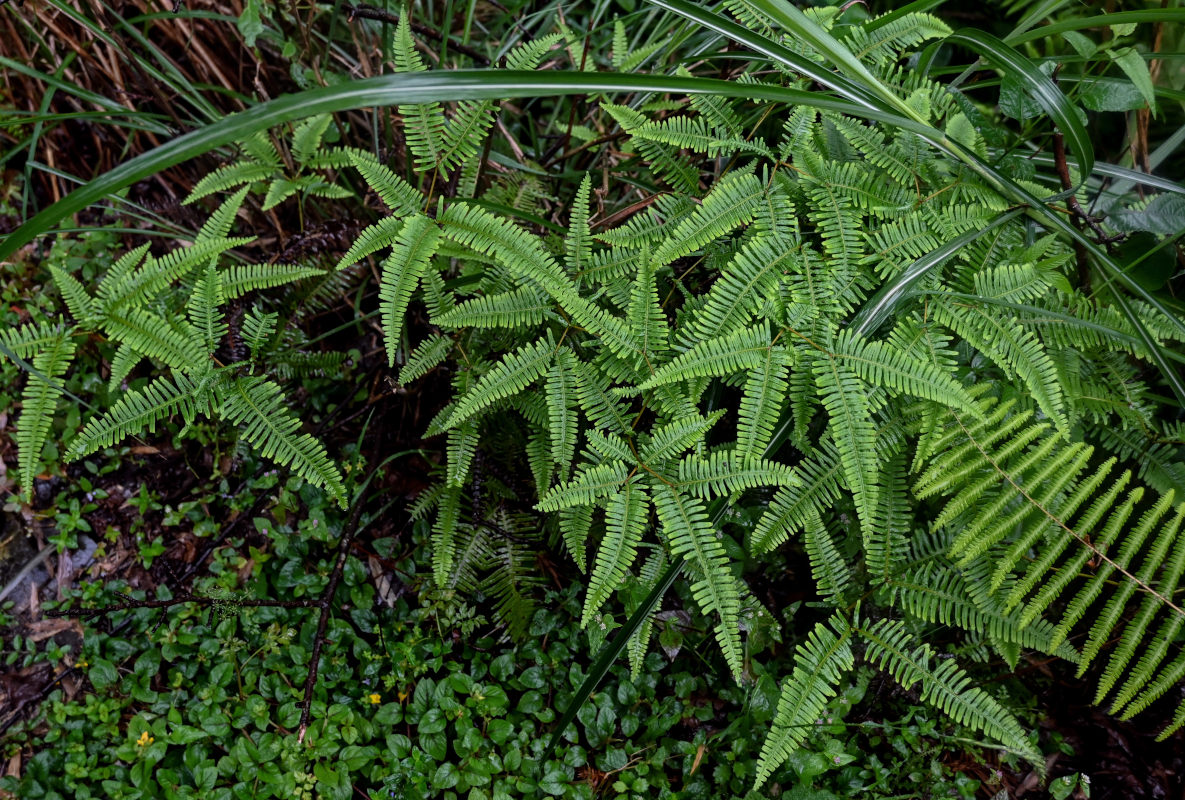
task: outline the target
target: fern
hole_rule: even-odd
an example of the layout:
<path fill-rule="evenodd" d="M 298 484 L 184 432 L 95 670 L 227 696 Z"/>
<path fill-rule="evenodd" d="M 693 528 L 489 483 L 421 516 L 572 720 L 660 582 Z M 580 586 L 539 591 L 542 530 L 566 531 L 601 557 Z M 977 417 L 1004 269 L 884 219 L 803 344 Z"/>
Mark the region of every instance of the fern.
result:
<path fill-rule="evenodd" d="M 311 483 L 324 489 L 335 501 L 344 502 L 345 488 L 339 471 L 329 458 L 322 444 L 309 435 L 295 432 L 301 426 L 300 418 L 291 412 L 284 403 L 281 389 L 275 384 L 261 378 L 238 378 L 225 384 L 217 385 L 215 389 L 220 413 L 229 423 L 242 425 L 242 437 L 260 451 L 262 455 L 294 470 Z"/>
<path fill-rule="evenodd" d="M 834 357 L 821 357 L 816 360 L 814 371 L 822 402 L 828 412 L 832 437 L 837 449 L 847 487 L 852 492 L 858 515 L 865 524 L 872 523 L 878 497 L 880 478 L 879 460 L 875 445 L 876 435 L 867 388 L 855 374 Z"/>
<path fill-rule="evenodd" d="M 144 431 L 154 431 L 159 422 L 179 412 L 187 422 L 193 421 L 199 413 L 210 414 L 213 400 L 213 380 L 193 382 L 179 375 L 176 380 L 158 378 L 141 390 L 127 393 L 104 414 L 89 422 L 72 442 L 67 457 L 77 459 Z"/>
<path fill-rule="evenodd" d="M 1058 647 L 1094 607 L 1089 633 L 1078 664 L 1083 671 L 1123 622 L 1125 610 L 1137 595 L 1142 605 L 1120 636 L 1120 643 L 1105 669 L 1097 698 L 1101 700 L 1117 683 L 1138 653 L 1140 657 L 1112 703 L 1113 711 L 1126 707 L 1129 714 L 1141 710 L 1178 678 L 1171 664 L 1161 669 L 1169 639 L 1143 636 L 1156 617 L 1162 617 L 1164 631 L 1176 630 L 1185 614 L 1172 598 L 1181 570 L 1180 555 L 1171 555 L 1185 509 L 1174 512 L 1175 494 L 1170 491 L 1138 513 L 1147 492 L 1140 485 L 1130 489 L 1130 472 L 1114 477 L 1115 458 L 1092 467 L 1091 448 L 1081 444 L 1065 444 L 1041 426 L 1023 425 L 1032 415 L 1021 412 L 1004 435 L 956 420 L 948 449 L 935 456 L 922 477 L 922 486 L 934 487 L 933 476 L 956 473 L 958 491 L 948 488 L 951 497 L 935 525 L 960 525 L 962 529 L 951 550 L 967 564 L 977 559 L 993 559 L 991 590 L 1004 586 L 1007 575 L 1017 574 L 1002 602 L 1005 610 L 1023 604 L 1017 623 L 1021 628 L 1038 623 L 1059 597 L 1066 603 L 1057 615 L 1049 646 Z M 1091 559 L 1098 562 L 1092 575 L 1083 580 L 1083 571 Z M 958 472 L 947 467 L 953 457 L 965 462 Z M 986 412 L 995 401 L 983 400 Z"/>
<path fill-rule="evenodd" d="M 38 351 L 32 360 L 33 369 L 21 397 L 22 409 L 16 428 L 16 440 L 19 453 L 19 466 L 26 502 L 31 500 L 35 477 L 38 473 L 41 456 L 53 424 L 57 403 L 63 393 L 59 380 L 69 368 L 75 347 L 70 330 L 59 328 L 45 344 L 38 342 Z M 26 348 L 35 343 L 25 340 Z"/>
<path fill-rule="evenodd" d="M 868 644 L 867 656 L 889 672 L 906 688 L 921 682 L 921 699 L 936 706 L 957 722 L 981 731 L 1031 763 L 1042 764 L 1041 753 L 1035 749 L 1014 717 L 981 688 L 971 686 L 971 678 L 965 674 L 954 660 L 941 660 L 933 668 L 930 663 L 932 653 L 928 644 L 916 644 L 900 621 L 884 620 L 860 631 L 860 636 Z"/>
<path fill-rule="evenodd" d="M 536 531 L 546 531 L 588 577 L 582 620 L 597 642 L 599 616 L 618 593 L 630 614 L 669 562 L 682 563 L 694 605 L 711 620 L 724 663 L 739 676 L 745 655 L 741 612 L 754 604 L 724 536 L 742 527 L 747 563 L 785 545 L 804 552 L 830 620 L 800 642 L 758 770 L 758 786 L 791 755 L 861 654 L 956 722 L 974 728 L 1024 759 L 1039 760 L 1015 719 L 957 665 L 921 643 L 937 625 L 958 629 L 970 648 L 994 648 L 1012 662 L 1028 647 L 1089 667 L 1104 662 L 1099 695 L 1125 714 L 1145 708 L 1185 674 L 1178 586 L 1185 564 L 1178 491 L 1184 436 L 1161 423 L 1160 391 L 1145 366 L 1181 344 L 1180 326 L 1141 301 L 1117 311 L 1106 294 L 1074 286 L 1075 249 L 1046 226 L 1036 205 L 1028 222 L 1010 216 L 1009 168 L 1035 197 L 1055 195 L 1061 186 L 1009 156 L 972 170 L 933 145 L 955 139 L 977 154 L 1011 147 L 964 96 L 907 65 L 926 41 L 949 33 L 934 17 L 911 12 L 872 24 L 838 23 L 836 10 L 787 11 L 811 37 L 783 37 L 779 20 L 749 3 L 728 3 L 740 22 L 778 41 L 805 71 L 849 50 L 840 72 L 858 72 L 935 137 L 825 110 L 709 95 L 600 104 L 563 133 L 579 143 L 614 136 L 610 175 L 625 176 L 635 194 L 593 191 L 593 175 L 556 192 L 527 144 L 489 137 L 495 102 L 425 103 L 398 109 L 411 163 L 407 181 L 371 154 L 324 147 L 325 119 L 301 125 L 289 137 L 297 174 L 285 174 L 268 139 L 247 141 L 241 161 L 270 167 L 266 179 L 227 170 L 203 186 L 266 185 L 275 195 L 329 191 L 332 171 L 349 162 L 387 208 L 337 261 L 340 270 L 383 253 L 377 308 L 389 363 L 404 362 L 399 381 L 409 383 L 439 368 L 453 388 L 425 435 L 442 435 L 447 461 L 422 510 L 433 508 L 433 570 L 438 584 L 489 595 L 512 631 L 525 627 Z M 217 390 L 210 409 L 225 416 L 228 390 L 245 380 L 217 370 L 209 358 L 221 311 L 207 265 L 234 248 L 226 204 L 191 255 L 120 260 L 90 304 L 65 273 L 59 282 L 75 318 L 122 340 L 121 366 L 141 353 Z M 560 31 L 510 50 L 506 63 L 532 70 L 551 52 L 583 69 L 597 68 L 581 37 L 561 24 Z M 267 452 L 292 459 L 311 481 L 332 487 L 319 452 L 295 459 L 292 444 L 307 442 L 279 408 L 275 435 L 235 417 Z M 224 300 L 300 273 L 295 267 L 217 272 Z M 194 304 L 188 323 L 165 327 L 149 298 L 184 280 Z M 632 45 L 625 24 L 614 28 L 611 61 L 622 70 L 645 63 L 659 51 Z M 397 70 L 424 70 L 405 16 L 394 36 Z M 783 63 L 765 74 L 749 69 L 740 81 L 804 84 L 802 75 Z M 106 316 L 134 314 L 157 324 L 150 333 L 116 330 Z M 405 319 L 424 310 L 429 331 L 409 355 Z M 647 619 L 626 647 L 637 670 L 653 632 Z M 503 172 L 507 157 L 531 169 Z M 257 408 L 276 408 L 273 387 Z M 947 246 L 987 229 L 957 251 Z"/>
<path fill-rule="evenodd" d="M 549 337 L 531 345 L 527 345 L 507 357 L 483 376 L 474 387 L 457 401 L 457 406 L 444 424 L 445 428 L 454 427 L 497 401 L 518 393 L 546 372 L 555 355 L 555 342 Z"/>
<path fill-rule="evenodd" d="M 401 385 L 410 384 L 429 372 L 441 363 L 447 356 L 454 346 L 454 342 L 447 337 L 434 334 L 420 344 L 409 357 L 400 371 L 398 380 Z"/>
<path fill-rule="evenodd" d="M 782 764 L 807 737 L 829 700 L 837 694 L 840 682 L 855 664 L 851 647 L 851 630 L 838 614 L 829 621 L 830 625 L 819 622 L 796 649 L 792 674 L 782 685 L 776 713 L 771 730 L 762 747 L 756 772 L 756 785 L 763 785 L 775 768 Z"/>
<path fill-rule="evenodd" d="M 383 312 L 382 321 L 388 356 L 388 365 L 394 365 L 405 313 L 412 294 L 435 252 L 439 242 L 439 230 L 433 221 L 426 217 L 417 215 L 409 218 L 404 224 L 395 240 L 391 255 L 384 263 L 380 291 Z"/>
<path fill-rule="evenodd" d="M 598 549 L 586 596 L 581 626 L 586 628 L 614 590 L 622 583 L 637 555 L 637 549 L 644 533 L 649 514 L 649 500 L 645 489 L 635 480 L 626 483 L 608 499 L 606 514 L 606 532 Z"/>
<path fill-rule="evenodd" d="M 219 272 L 222 296 L 225 300 L 240 297 L 250 292 L 273 288 L 325 275 L 323 270 L 307 266 L 280 264 L 251 264 L 247 265 L 233 265 Z"/>
<path fill-rule="evenodd" d="M 734 676 L 739 676 L 742 658 L 738 621 L 740 609 L 740 597 L 728 566 L 727 557 L 710 524 L 705 510 L 700 502 L 661 482 L 656 482 L 652 487 L 652 496 L 665 538 L 673 554 L 683 557 L 692 567 L 698 578 L 691 586 L 692 594 L 704 614 L 718 614 L 720 619 L 716 626 L 716 639 Z"/>

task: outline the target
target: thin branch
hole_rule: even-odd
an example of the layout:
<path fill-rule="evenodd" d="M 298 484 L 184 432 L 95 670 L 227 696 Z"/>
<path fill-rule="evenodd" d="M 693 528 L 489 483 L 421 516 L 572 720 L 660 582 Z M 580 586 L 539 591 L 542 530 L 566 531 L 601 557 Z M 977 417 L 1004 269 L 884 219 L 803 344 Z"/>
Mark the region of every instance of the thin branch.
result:
<path fill-rule="evenodd" d="M 227 597 L 201 596 L 186 593 L 171 599 L 155 600 L 137 600 L 121 593 L 127 602 L 92 608 L 85 608 L 45 611 L 45 617 L 74 617 L 87 620 L 103 615 L 138 609 L 167 609 L 173 606 L 189 603 L 205 606 L 224 604 L 249 607 L 265 607 L 296 608 L 316 606 L 319 602 L 312 599 L 289 601 L 255 600 L 240 600 Z"/>
<path fill-rule="evenodd" d="M 351 22 L 357 18 L 369 19 L 388 24 L 399 24 L 400 15 L 368 5 L 361 5 L 355 6 L 346 4 L 341 7 L 346 12 L 347 20 Z M 444 42 L 445 35 L 433 28 L 413 21 L 409 21 L 409 28 L 422 37 L 438 42 Z M 490 66 L 489 58 L 473 48 L 450 40 L 448 45 L 472 59 L 483 66 Z"/>
<path fill-rule="evenodd" d="M 314 639 L 304 690 L 298 737 L 298 742 L 302 743 L 310 721 L 311 703 L 318 673 L 318 664 L 332 607 L 332 600 L 339 584 L 352 542 L 358 531 L 362 508 L 362 489 L 360 489 L 349 518 L 343 528 L 334 567 L 326 587 L 314 605 L 320 608 L 318 625 Z M 369 483 L 369 477 L 363 487 Z"/>

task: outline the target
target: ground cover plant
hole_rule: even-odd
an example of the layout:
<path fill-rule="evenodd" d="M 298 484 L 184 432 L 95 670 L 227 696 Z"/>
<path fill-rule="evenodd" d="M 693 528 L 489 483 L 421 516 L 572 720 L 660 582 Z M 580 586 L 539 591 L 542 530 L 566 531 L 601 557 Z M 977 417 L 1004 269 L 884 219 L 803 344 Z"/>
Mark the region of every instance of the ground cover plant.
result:
<path fill-rule="evenodd" d="M 1179 62 L 1156 51 L 1178 34 L 1181 9 L 1134 9 L 1089 19 L 1049 3 L 1003 29 L 951 28 L 934 2 L 883 13 L 757 0 L 717 8 L 665 0 L 637 8 L 598 7 L 584 20 L 548 7 L 476 50 L 469 36 L 479 17 L 352 9 L 377 32 L 383 64 L 358 81 L 336 71 L 338 24 L 247 4 L 234 18 L 247 47 L 272 46 L 291 61 L 295 93 L 209 123 L 92 180 L 0 241 L 6 259 L 68 214 L 187 159 L 234 144 L 224 161 L 190 182 L 179 213 L 193 226 L 184 249 L 94 239 L 96 265 L 50 253 L 42 268 L 61 303 L 33 305 L 0 334 L 0 353 L 26 374 L 15 430 L 15 468 L 25 504 L 34 501 L 39 479 L 72 460 L 97 479 L 135 438 L 166 429 L 177 453 L 202 451 L 208 496 L 185 506 L 195 542 L 183 577 L 150 572 L 164 545 L 136 548 L 153 593 L 88 586 L 52 613 L 114 620 L 142 631 L 139 646 L 108 643 L 83 658 L 95 688 L 119 686 L 122 705 L 51 701 L 12 738 L 11 753 L 37 752 L 7 790 L 136 796 L 218 790 L 226 796 L 403 792 L 411 796 L 643 795 L 652 789 L 689 795 L 908 793 L 909 769 L 932 768 L 940 793 L 1008 792 L 1006 773 L 1044 781 L 1050 750 L 1020 692 L 981 683 L 985 664 L 1015 671 L 1039 653 L 1093 679 L 1092 699 L 1123 719 L 1146 711 L 1165 740 L 1183 727 L 1180 575 L 1185 568 L 1180 365 L 1185 323 L 1175 295 L 1185 189 L 1149 172 L 1180 144 Z M 279 502 L 262 491 L 226 508 L 224 528 L 245 513 L 257 532 L 231 538 L 194 512 L 254 484 L 267 462 L 284 470 Z M 711 682 L 668 683 L 655 647 L 673 655 L 706 633 Z M 392 446 L 373 430 L 377 400 L 420 392 L 430 399 Z M 57 501 L 58 544 L 76 546 L 102 480 Z M 210 674 L 201 703 L 244 702 L 230 723 L 178 716 L 183 681 Z M 898 686 L 890 718 L 854 729 L 842 721 L 873 684 Z M 948 734 L 981 747 L 975 781 L 923 753 Z M 1110 162 L 1099 132 L 1127 119 L 1127 166 Z M 362 531 L 397 513 L 404 556 Z M 22 665 L 80 663 L 77 653 L 25 647 Z M 278 232 L 268 247 L 231 234 L 263 218 Z M 123 745 L 82 742 L 83 719 L 102 721 Z M 391 569 L 415 595 L 420 606 L 381 592 Z M 511 668 L 521 658 L 552 674 L 535 687 Z M 798 595 L 767 588 L 777 573 L 811 584 Z M 397 459 L 410 455 L 432 479 L 398 477 Z M 867 749 L 915 750 L 893 768 Z M 1087 794 L 1089 783 L 1071 775 L 1050 792 Z M 328 225 L 343 208 L 370 224 Z M 282 767 L 239 782 L 249 763 Z M 667 736 L 678 713 L 688 737 Z M 545 597 L 545 584 L 580 586 Z"/>

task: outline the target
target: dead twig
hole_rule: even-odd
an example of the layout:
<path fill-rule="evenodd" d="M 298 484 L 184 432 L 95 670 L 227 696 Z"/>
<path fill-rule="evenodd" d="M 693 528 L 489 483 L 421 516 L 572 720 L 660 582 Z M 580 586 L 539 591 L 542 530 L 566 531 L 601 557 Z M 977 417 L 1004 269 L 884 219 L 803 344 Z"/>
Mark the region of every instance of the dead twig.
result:
<path fill-rule="evenodd" d="M 340 581 L 352 542 L 358 531 L 362 508 L 361 499 L 364 495 L 364 490 L 379 469 L 375 467 L 360 488 L 348 519 L 342 530 L 333 570 L 325 589 L 315 604 L 321 609 L 312 648 L 304 690 L 304 696 L 299 726 L 298 742 L 303 743 L 310 719 L 312 697 L 318 673 L 318 664 L 332 607 L 332 600 Z"/>
<path fill-rule="evenodd" d="M 367 5 L 354 6 L 349 4 L 341 6 L 347 16 L 347 20 L 352 22 L 357 18 L 374 20 L 387 24 L 399 24 L 400 15 L 382 9 Z M 445 42 L 445 34 L 431 27 L 409 20 L 410 29 L 421 36 L 439 43 Z M 450 40 L 448 46 L 469 57 L 483 66 L 490 66 L 490 59 L 480 52 L 470 47 Z"/>

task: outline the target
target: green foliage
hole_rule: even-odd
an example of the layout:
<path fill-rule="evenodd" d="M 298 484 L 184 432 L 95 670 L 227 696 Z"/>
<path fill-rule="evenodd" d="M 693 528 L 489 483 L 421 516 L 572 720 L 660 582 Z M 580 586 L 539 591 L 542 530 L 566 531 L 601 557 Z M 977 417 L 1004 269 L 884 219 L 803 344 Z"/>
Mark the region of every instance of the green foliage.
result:
<path fill-rule="evenodd" d="M 756 661 L 750 687 L 721 685 L 673 625 L 659 621 L 668 655 L 651 651 L 633 675 L 620 664 L 567 730 L 553 759 L 542 759 L 546 734 L 585 675 L 579 654 L 587 645 L 578 586 L 546 594 L 542 607 L 528 615 L 525 640 L 508 640 L 486 616 L 488 607 L 451 588 L 438 589 L 420 567 L 428 561 L 426 524 L 415 525 L 405 537 L 367 540 L 365 546 L 396 566 L 392 574 L 377 572 L 354 554 L 348 555 L 337 599 L 351 604 L 351 621 L 333 619 L 313 700 L 313 721 L 302 743 L 296 733 L 311 627 L 309 609 L 249 606 L 278 588 L 294 597 L 316 596 L 324 587 L 343 513 L 294 478 L 279 485 L 265 473 L 249 480 L 242 495 L 225 500 L 213 484 L 168 515 L 205 537 L 218 533 L 203 509 L 229 502 L 249 507 L 261 493 L 274 498 L 256 524 L 269 537 L 259 549 L 234 536 L 213 553 L 211 576 L 194 587 L 199 596 L 217 598 L 212 608 L 187 603 L 174 607 L 161 627 L 153 609 L 131 611 L 118 635 L 87 626 L 82 651 L 18 640 L 3 654 L 8 666 L 74 665 L 96 690 L 71 699 L 55 689 L 34 719 L 16 724 L 0 742 L 0 755 L 29 751 L 21 776 L 0 777 L 0 790 L 22 797 L 135 798 L 161 797 L 367 798 L 556 797 L 570 800 L 746 796 L 761 741 L 778 699 L 776 680 Z M 771 776 L 783 791 L 834 790 L 858 784 L 867 797 L 890 797 L 909 787 L 911 770 L 932 770 L 936 787 L 961 786 L 972 797 L 977 782 L 941 766 L 941 757 L 960 745 L 915 706 L 899 726 L 858 724 L 845 718 L 868 701 L 868 673 L 843 683 L 802 729 L 794 759 Z M 145 595 L 121 581 L 69 590 L 75 602 L 97 605 Z M 161 507 L 145 492 L 133 500 L 149 513 Z M 256 569 L 240 570 L 249 553 Z"/>
<path fill-rule="evenodd" d="M 1046 191 L 1015 161 L 980 167 L 1000 136 L 958 90 L 897 65 L 926 40 L 950 32 L 930 15 L 908 13 L 832 36 L 833 17 L 806 17 L 788 6 L 760 2 L 739 16 L 760 31 L 741 40 L 751 43 L 781 24 L 844 74 L 822 73 L 779 44 L 767 51 L 850 97 L 876 97 L 894 112 L 947 134 L 936 149 L 919 140 L 917 129 L 856 120 L 833 111 L 795 110 L 781 130 L 759 125 L 752 104 L 699 94 L 688 106 L 644 108 L 602 102 L 598 124 L 622 130 L 631 165 L 645 164 L 664 190 L 647 209 L 611 228 L 590 226 L 590 180 L 579 183 L 563 240 L 542 235 L 489 207 L 432 193 L 441 173 L 471 174 L 488 124 L 485 101 L 400 107 L 426 199 L 418 203 L 375 162 L 357 158 L 356 167 L 394 213 L 367 229 L 342 264 L 392 246 L 379 301 L 391 360 L 403 351 L 401 319 L 418 296 L 435 328 L 403 366 L 404 383 L 454 357 L 454 398 L 428 429 L 450 437 L 434 537 L 435 581 L 450 587 L 502 586 L 510 627 L 521 628 L 517 589 L 531 573 L 507 550 L 507 583 L 494 583 L 497 539 L 482 533 L 491 514 L 474 489 L 474 456 L 515 430 L 550 531 L 590 574 L 581 624 L 594 626 L 615 590 L 628 607 L 627 585 L 645 583 L 638 552 L 649 548 L 685 562 L 690 598 L 711 623 L 727 668 L 740 680 L 744 664 L 741 610 L 751 606 L 738 537 L 756 557 L 798 537 L 832 620 L 801 644 L 755 778 L 758 785 L 797 751 L 804 721 L 818 713 L 861 662 L 874 664 L 947 716 L 1038 765 L 1041 758 L 1008 710 L 973 685 L 956 661 L 937 659 L 922 637 L 929 624 L 947 624 L 1008 654 L 1024 645 L 1088 664 L 1139 594 L 1146 612 L 1122 640 L 1111 684 L 1127 677 L 1116 704 L 1134 714 L 1181 676 L 1181 659 L 1162 667 L 1182 619 L 1171 599 L 1177 579 L 1173 494 L 1151 507 L 1142 493 L 1107 494 L 1074 517 L 1079 505 L 1107 487 L 1101 447 L 1158 424 L 1128 399 L 1148 396 L 1141 361 L 1162 367 L 1165 343 L 1181 340 L 1180 325 L 1143 301 L 1114 312 L 1110 296 L 1074 285 L 1074 248 L 1051 221 L 1002 216 L 1015 199 Z M 879 286 L 909 280 L 878 330 L 848 327 Z M 1049 89 L 1020 58 L 992 39 L 963 35 L 1014 79 Z M 1041 100 L 1088 164 L 1087 141 L 1060 94 Z M 737 530 L 707 515 L 714 501 L 761 510 Z M 396 62 L 403 71 L 425 68 L 401 22 Z M 646 623 L 626 649 L 637 660 L 654 628 Z M 1126 445 L 1117 456 L 1138 463 L 1155 445 Z M 1181 449 L 1169 446 L 1155 475 L 1172 474 Z M 1066 643 L 1081 624 L 1092 628 L 1082 654 Z M 1077 577 L 1092 556 L 1107 564 L 1092 580 Z M 942 249 L 981 228 L 990 232 L 949 253 Z M 705 13 L 672 1 L 669 6 L 698 20 Z M 886 608 L 904 621 L 870 623 Z M 437 202 L 435 219 L 418 213 Z"/>
<path fill-rule="evenodd" d="M 74 327 L 36 323 L 0 332 L 5 356 L 31 363 L 17 432 L 25 494 L 39 468 L 76 340 L 97 331 L 119 346 L 110 365 L 113 388 L 150 358 L 169 373 L 123 395 L 70 441 L 70 455 L 88 454 L 179 415 L 188 426 L 202 414 L 240 425 L 242 440 L 340 500 L 345 481 L 261 368 L 218 363 L 228 300 L 310 276 L 307 266 L 217 266 L 242 240 L 227 237 L 248 188 L 261 187 L 265 211 L 293 196 L 347 197 L 337 174 L 353 167 L 388 209 L 338 261 L 341 271 L 386 250 L 376 295 L 388 362 L 408 385 L 446 364 L 453 393 L 426 433 L 445 437 L 439 482 L 415 503 L 417 518 L 432 513 L 432 583 L 482 599 L 512 635 L 548 633 L 530 596 L 542 581 L 534 548 L 561 542 L 589 578 L 580 618 L 592 647 L 604 643 L 618 605 L 633 614 L 670 559 L 690 577 L 672 591 L 713 630 L 727 672 L 765 698 L 753 729 L 766 738 L 757 767 L 732 765 L 716 782 L 739 794 L 793 768 L 804 791 L 829 768 L 811 748 L 812 726 L 873 668 L 917 694 L 939 719 L 974 730 L 1040 769 L 1042 757 L 1011 712 L 926 641 L 938 624 L 1015 664 L 1022 646 L 1088 667 L 1106 660 L 1096 699 L 1130 717 L 1167 693 L 1185 674 L 1180 609 L 1182 430 L 1165 420 L 1185 397 L 1175 368 L 1185 327 L 1163 279 L 1138 266 L 1179 231 L 1179 187 L 1137 175 L 1162 192 L 1134 201 L 1097 180 L 1132 173 L 1096 163 L 1080 109 L 1156 107 L 1158 90 L 1143 58 L 1118 26 L 1098 62 L 1128 83 L 1091 74 L 1098 45 L 1067 27 L 1065 40 L 1080 56 L 1057 80 L 1005 42 L 979 31 L 953 33 L 932 15 L 905 12 L 854 24 L 837 9 L 802 10 L 773 0 L 725 4 L 744 25 L 678 0 L 660 5 L 762 53 L 738 80 L 758 101 L 701 93 L 682 99 L 603 102 L 569 121 L 562 140 L 614 140 L 610 173 L 644 198 L 597 190 L 589 176 L 549 197 L 556 160 L 532 161 L 509 133 L 510 157 L 490 135 L 499 104 L 486 98 L 399 105 L 409 164 L 403 177 L 375 154 L 323 143 L 344 128 L 325 115 L 304 120 L 281 142 L 258 131 L 241 144 L 242 156 L 200 181 L 188 200 L 245 186 L 213 213 L 192 247 L 155 258 L 143 247 L 116 261 L 96 285 L 56 265 L 49 270 Z M 475 683 L 452 674 L 417 681 L 414 721 L 394 707 L 383 724 L 406 722 L 409 734 L 386 745 L 399 761 L 397 789 L 410 796 L 484 789 L 508 762 L 464 741 L 502 737 L 501 714 L 482 711 L 481 735 L 461 725 Z M 828 618 L 798 642 L 781 691 L 751 658 L 763 609 L 746 584 L 752 570 L 784 545 L 804 554 Z M 560 32 L 505 50 L 508 68 L 533 71 L 557 44 L 580 71 L 639 69 L 663 52 L 663 42 L 632 43 L 623 22 L 613 26 L 611 57 L 598 59 L 587 37 L 560 22 Z M 931 38 L 971 47 L 1004 74 L 998 107 L 931 72 Z M 1048 115 L 1071 145 L 1072 189 L 1032 158 L 1001 118 L 1032 121 Z M 567 685 L 520 681 L 519 760 L 549 719 L 539 689 L 567 695 L 580 682 L 570 669 Z M 274 793 L 349 793 L 340 773 L 323 761 L 311 775 L 293 766 Z M 668 617 L 648 616 L 625 647 L 637 672 L 655 633 L 666 650 L 682 635 Z M 566 794 L 578 756 L 512 781 L 514 791 Z M 405 12 L 385 53 L 400 72 L 427 72 Z M 230 753 L 234 768 L 292 756 L 272 732 Z M 246 315 L 241 332 L 255 360 L 280 333 L 275 313 Z M 603 698 L 582 710 L 589 745 L 606 745 L 616 732 Z M 322 736 L 370 739 L 352 714 L 327 705 Z M 815 81 L 840 96 L 790 107 L 763 90 L 808 88 Z M 1074 226 L 1058 204 L 1071 194 L 1112 214 Z M 482 469 L 489 454 L 527 468 L 520 484 Z M 1094 230 L 1149 234 L 1108 251 Z M 114 687 L 121 678 L 111 661 L 94 668 L 96 687 Z M 643 795 L 651 785 L 624 773 L 613 791 Z M 346 749 L 326 756 L 373 765 L 376 753 Z M 256 38 L 261 9 L 252 3 L 241 21 Z M 181 722 L 153 719 L 157 739 Z M 572 195 L 571 211 L 556 215 L 554 200 Z M 841 766 L 844 743 L 821 750 Z M 615 748 L 604 771 L 626 771 Z M 408 321 L 423 306 L 429 331 Z M 1164 735 L 1185 724 L 1183 705 Z M 511 163 L 524 174 L 491 175 Z"/>
<path fill-rule="evenodd" d="M 216 169 L 197 183 L 186 198 L 185 203 L 192 203 L 206 196 L 224 192 L 233 187 L 267 185 L 261 208 L 265 211 L 270 210 L 294 195 L 339 199 L 351 196 L 351 191 L 313 170 L 329 168 L 339 169 L 352 163 L 351 152 L 343 147 L 323 147 L 323 141 L 334 120 L 328 114 L 308 118 L 294 126 L 286 151 L 282 152 L 266 133 L 259 133 L 241 143 L 242 155 L 239 159 Z"/>
<path fill-rule="evenodd" d="M 18 428 L 21 480 L 26 500 L 30 498 L 57 404 L 63 395 L 62 380 L 71 367 L 77 348 L 74 340 L 101 333 L 118 346 L 112 365 L 111 387 L 120 385 L 145 358 L 166 366 L 168 373 L 116 395 L 109 408 L 89 420 L 71 439 L 64 456 L 75 460 L 149 430 L 178 414 L 189 426 L 201 415 L 240 426 L 242 438 L 266 456 L 343 502 L 345 494 L 341 475 L 320 443 L 299 430 L 300 421 L 287 407 L 279 386 L 264 376 L 245 373 L 243 363 L 221 364 L 219 353 L 229 333 L 224 308 L 230 300 L 256 288 L 273 287 L 321 273 L 308 267 L 278 265 L 234 265 L 222 269 L 217 263 L 226 251 L 251 240 L 226 236 L 248 190 L 242 189 L 217 208 L 191 245 L 154 257 L 144 245 L 116 260 L 92 290 L 59 266 L 50 270 L 75 322 L 69 327 L 33 323 L 4 333 L 6 355 L 31 362 Z M 244 337 L 255 355 L 267 337 L 251 315 L 244 326 Z"/>

